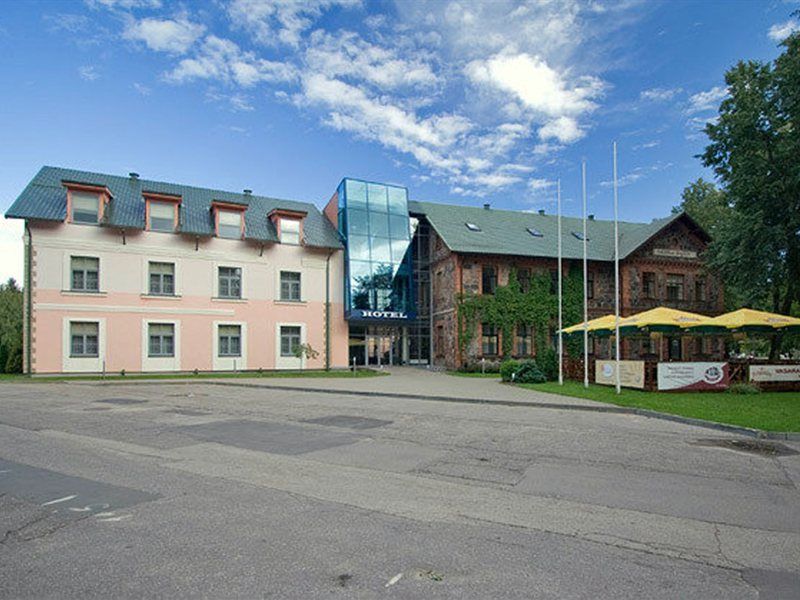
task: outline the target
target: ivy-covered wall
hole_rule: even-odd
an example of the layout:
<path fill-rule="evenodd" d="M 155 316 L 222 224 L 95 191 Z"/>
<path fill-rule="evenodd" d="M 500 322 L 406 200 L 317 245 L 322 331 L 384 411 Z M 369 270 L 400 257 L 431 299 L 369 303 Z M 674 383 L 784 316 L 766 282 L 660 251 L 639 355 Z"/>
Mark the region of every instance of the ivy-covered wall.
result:
<path fill-rule="evenodd" d="M 463 363 L 477 360 L 481 355 L 481 323 L 488 323 L 497 327 L 500 333 L 500 355 L 506 357 L 514 354 L 515 327 L 520 323 L 533 328 L 534 348 L 537 350 L 552 346 L 551 337 L 557 327 L 558 307 L 557 295 L 551 292 L 551 273 L 532 273 L 528 291 L 522 292 L 515 268 L 511 268 L 506 285 L 498 285 L 494 294 L 481 295 L 470 290 L 461 294 L 458 299 L 458 318 L 459 348 Z M 563 321 L 565 325 L 582 320 L 582 271 L 573 267 L 563 279 Z"/>

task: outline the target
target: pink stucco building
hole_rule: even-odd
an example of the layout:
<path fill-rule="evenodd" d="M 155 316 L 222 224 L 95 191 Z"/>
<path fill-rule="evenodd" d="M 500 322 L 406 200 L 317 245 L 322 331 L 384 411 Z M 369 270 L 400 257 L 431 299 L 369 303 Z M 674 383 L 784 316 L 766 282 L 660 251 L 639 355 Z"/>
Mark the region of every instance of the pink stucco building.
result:
<path fill-rule="evenodd" d="M 6 216 L 25 219 L 26 276 L 25 367 L 31 373 L 197 371 L 345 367 L 348 361 L 348 331 L 342 308 L 343 252 L 337 232 L 313 204 L 258 197 L 247 190 L 240 194 L 142 180 L 135 174 L 123 177 L 45 167 L 37 174 Z"/>

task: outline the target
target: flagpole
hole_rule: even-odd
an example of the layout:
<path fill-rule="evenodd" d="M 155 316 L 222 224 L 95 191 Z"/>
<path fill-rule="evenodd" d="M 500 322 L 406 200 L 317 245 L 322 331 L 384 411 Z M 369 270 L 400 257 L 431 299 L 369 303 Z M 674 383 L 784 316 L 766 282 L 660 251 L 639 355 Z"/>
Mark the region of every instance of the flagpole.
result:
<path fill-rule="evenodd" d="M 619 240 L 618 217 L 618 183 L 617 160 L 617 144 L 615 140 L 613 143 L 613 180 L 614 222 L 614 236 L 615 278 L 615 373 L 616 394 L 620 394 L 621 390 L 620 359 L 620 336 L 619 325 L 620 321 L 619 298 Z"/>
<path fill-rule="evenodd" d="M 586 162 L 584 158 L 582 162 L 582 186 L 583 208 L 583 311 L 584 321 L 583 325 L 584 351 L 584 387 L 588 387 L 589 383 L 588 346 L 588 293 L 587 295 L 588 279 L 587 248 L 587 205 L 586 182 Z"/>
<path fill-rule="evenodd" d="M 561 197 L 560 178 L 557 181 L 557 210 L 558 216 L 557 220 L 558 226 L 558 233 L 557 237 L 558 241 L 558 355 L 559 375 L 558 377 L 559 385 L 563 385 L 563 334 L 562 330 L 563 326 L 562 289 L 562 279 L 563 275 L 562 262 L 562 237 L 561 214 Z"/>

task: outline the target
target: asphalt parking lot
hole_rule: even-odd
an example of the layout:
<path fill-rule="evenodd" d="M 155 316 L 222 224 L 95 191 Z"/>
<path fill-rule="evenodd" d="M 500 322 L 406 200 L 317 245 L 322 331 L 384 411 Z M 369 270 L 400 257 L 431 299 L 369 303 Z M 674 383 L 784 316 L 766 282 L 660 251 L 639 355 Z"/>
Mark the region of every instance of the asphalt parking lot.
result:
<path fill-rule="evenodd" d="M 475 404 L 204 384 L 74 384 L 0 384 L 0 598 L 208 597 L 289 598 L 800 598 L 800 444 L 785 442 L 777 451 L 732 445 L 732 434 L 633 415 Z"/>

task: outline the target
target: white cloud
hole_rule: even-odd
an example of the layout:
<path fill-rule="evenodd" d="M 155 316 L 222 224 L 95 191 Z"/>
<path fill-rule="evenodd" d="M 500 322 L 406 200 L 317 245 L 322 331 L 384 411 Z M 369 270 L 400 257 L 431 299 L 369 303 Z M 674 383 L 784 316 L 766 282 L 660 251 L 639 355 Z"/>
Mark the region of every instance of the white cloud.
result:
<path fill-rule="evenodd" d="M 469 63 L 466 68 L 466 73 L 474 82 L 491 85 L 501 90 L 515 95 L 528 107 L 534 111 L 550 117 L 559 117 L 565 115 L 577 115 L 594 110 L 598 106 L 592 101 L 601 94 L 604 87 L 602 81 L 594 77 L 582 77 L 571 82 L 561 73 L 552 68 L 540 57 L 526 54 L 508 55 L 499 54 L 485 61 L 479 60 Z"/>
<path fill-rule="evenodd" d="M 182 59 L 177 66 L 165 75 L 167 80 L 176 83 L 183 83 L 195 80 L 215 80 L 249 87 L 261 82 L 282 82 L 292 80 L 296 74 L 295 68 L 290 64 L 258 58 L 251 52 L 244 52 L 232 41 L 209 35 L 205 39 L 198 50 L 192 57 Z"/>
<path fill-rule="evenodd" d="M 550 189 L 556 185 L 554 181 L 542 178 L 534 178 L 528 181 L 528 186 L 531 192 L 538 193 L 546 191 Z"/>
<path fill-rule="evenodd" d="M 772 25 L 768 31 L 768 37 L 775 42 L 781 42 L 792 34 L 800 30 L 800 22 L 796 19 L 792 18 L 785 22 Z"/>
<path fill-rule="evenodd" d="M 144 18 L 140 20 L 130 20 L 123 34 L 126 39 L 143 42 L 151 50 L 176 54 L 182 54 L 188 51 L 193 44 L 205 33 L 205 26 L 189 21 L 185 15 L 175 19 Z"/>
<path fill-rule="evenodd" d="M 429 86 L 437 82 L 437 78 L 429 64 L 421 57 L 400 57 L 397 50 L 369 43 L 353 32 L 343 32 L 333 35 L 320 31 L 315 31 L 310 38 L 310 46 L 305 53 L 305 59 L 311 69 L 329 76 L 344 77 L 361 80 L 380 88 L 387 89 L 408 86 Z"/>
<path fill-rule="evenodd" d="M 138 8 L 152 8 L 150 9 L 160 8 L 162 4 L 161 0 L 86 0 L 86 2 L 90 7 L 95 8 L 120 9 L 127 10 Z"/>
<path fill-rule="evenodd" d="M 543 141 L 554 139 L 563 144 L 573 143 L 584 136 L 584 132 L 579 127 L 575 119 L 565 116 L 563 116 L 550 121 L 540 128 L 538 132 L 539 138 Z"/>
<path fill-rule="evenodd" d="M 666 102 L 671 100 L 683 91 L 682 88 L 657 88 L 659 87 L 641 91 L 640 98 L 645 101 L 656 102 Z"/>
<path fill-rule="evenodd" d="M 23 243 L 22 239 L 24 226 L 22 220 L 12 219 L 0 219 L 0 258 L 0 281 L 4 282 L 10 277 L 14 277 L 22 286 L 23 278 Z"/>
<path fill-rule="evenodd" d="M 101 77 L 95 66 L 89 65 L 85 65 L 78 68 L 78 73 L 82 80 L 93 82 Z"/>
<path fill-rule="evenodd" d="M 147 86 L 138 82 L 134 82 L 132 85 L 133 89 L 143 96 L 149 96 L 151 93 L 151 89 Z"/>
<path fill-rule="evenodd" d="M 229 18 L 234 25 L 251 33 L 257 42 L 271 46 L 282 44 L 298 47 L 303 33 L 326 11 L 334 7 L 351 8 L 360 4 L 360 0 L 233 0 L 227 10 Z"/>
<path fill-rule="evenodd" d="M 654 173 L 666 170 L 672 167 L 674 163 L 668 162 L 667 163 L 659 162 L 652 165 L 644 167 L 640 166 L 636 167 L 626 174 L 618 177 L 618 187 L 624 187 L 630 185 Z M 600 187 L 613 187 L 613 180 L 605 180 L 600 183 Z"/>
<path fill-rule="evenodd" d="M 686 110 L 687 115 L 711 110 L 717 110 L 719 104 L 728 94 L 727 88 L 723 86 L 715 86 L 709 90 L 697 93 L 691 96 Z"/>
<path fill-rule="evenodd" d="M 649 149 L 657 147 L 661 144 L 659 140 L 652 140 L 650 141 L 641 143 L 633 146 L 633 150 L 638 150 Z"/>

